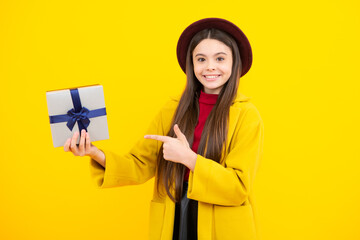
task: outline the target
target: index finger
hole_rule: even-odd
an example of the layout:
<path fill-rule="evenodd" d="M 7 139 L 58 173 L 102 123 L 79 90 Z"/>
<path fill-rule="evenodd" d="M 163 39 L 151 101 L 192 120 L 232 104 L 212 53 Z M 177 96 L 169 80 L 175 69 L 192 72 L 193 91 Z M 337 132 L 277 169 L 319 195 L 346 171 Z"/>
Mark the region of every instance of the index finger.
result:
<path fill-rule="evenodd" d="M 145 135 L 144 138 L 147 139 L 152 139 L 164 142 L 166 142 L 172 139 L 173 138 L 168 136 L 154 135 Z"/>

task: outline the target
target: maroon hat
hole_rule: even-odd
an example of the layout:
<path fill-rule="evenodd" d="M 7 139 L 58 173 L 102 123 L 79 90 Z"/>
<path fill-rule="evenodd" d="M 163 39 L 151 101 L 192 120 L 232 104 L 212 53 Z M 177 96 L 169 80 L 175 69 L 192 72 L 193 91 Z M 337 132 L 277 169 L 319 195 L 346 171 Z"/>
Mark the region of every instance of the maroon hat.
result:
<path fill-rule="evenodd" d="M 243 32 L 234 24 L 224 19 L 216 18 L 206 18 L 195 22 L 188 26 L 183 32 L 180 37 L 178 41 L 177 48 L 177 56 L 179 64 L 183 71 L 186 73 L 186 56 L 188 47 L 194 35 L 200 31 L 205 29 L 212 28 L 218 29 L 223 31 L 233 37 L 236 42 L 238 46 L 241 58 L 242 63 L 242 67 L 241 76 L 245 75 L 249 70 L 251 66 L 252 62 L 252 52 L 250 44 L 247 38 Z"/>

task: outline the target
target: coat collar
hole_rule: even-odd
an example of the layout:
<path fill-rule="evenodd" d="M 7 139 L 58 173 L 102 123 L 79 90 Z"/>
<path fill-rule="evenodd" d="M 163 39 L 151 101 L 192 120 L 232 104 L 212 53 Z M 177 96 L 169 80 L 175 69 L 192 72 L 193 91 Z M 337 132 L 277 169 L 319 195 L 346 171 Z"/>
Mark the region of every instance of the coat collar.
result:
<path fill-rule="evenodd" d="M 239 92 L 238 92 L 236 97 L 234 101 L 233 100 L 234 104 L 236 102 L 246 102 L 250 100 L 250 97 L 248 97 L 243 94 Z"/>

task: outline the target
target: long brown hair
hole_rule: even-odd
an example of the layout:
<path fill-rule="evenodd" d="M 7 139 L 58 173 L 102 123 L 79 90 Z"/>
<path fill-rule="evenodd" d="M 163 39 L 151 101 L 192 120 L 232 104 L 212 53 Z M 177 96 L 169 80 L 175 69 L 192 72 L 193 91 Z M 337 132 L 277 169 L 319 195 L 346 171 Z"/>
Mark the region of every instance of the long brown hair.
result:
<path fill-rule="evenodd" d="M 206 29 L 197 33 L 192 39 L 187 50 L 186 67 L 187 84 L 180 100 L 172 121 L 171 128 L 166 136 L 176 137 L 173 128 L 174 124 L 178 124 L 180 129 L 186 137 L 191 147 L 193 140 L 194 130 L 196 126 L 199 114 L 199 105 L 198 101 L 202 85 L 195 76 L 194 72 L 192 55 L 195 48 L 203 39 L 215 39 L 222 42 L 232 50 L 233 63 L 231 76 L 221 89 L 217 101 L 209 115 L 205 123 L 202 133 L 197 153 L 212 160 L 220 163 L 223 152 L 227 152 L 225 148 L 228 128 L 229 109 L 236 96 L 242 67 L 240 55 L 238 47 L 235 41 L 231 36 L 220 30 L 216 29 Z M 160 187 L 164 187 L 167 194 L 174 202 L 178 202 L 181 198 L 182 192 L 183 180 L 186 167 L 179 163 L 168 161 L 163 158 L 163 147 L 161 146 L 158 156 L 157 169 L 157 188 L 159 193 Z M 175 193 L 173 197 L 171 191 Z"/>

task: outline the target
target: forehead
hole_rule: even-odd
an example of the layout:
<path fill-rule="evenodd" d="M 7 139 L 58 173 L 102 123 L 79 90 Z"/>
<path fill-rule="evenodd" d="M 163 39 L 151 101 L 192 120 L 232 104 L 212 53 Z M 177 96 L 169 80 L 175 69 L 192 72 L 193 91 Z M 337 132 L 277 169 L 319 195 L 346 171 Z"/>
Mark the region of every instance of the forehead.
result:
<path fill-rule="evenodd" d="M 195 54 L 199 54 L 210 55 L 215 54 L 221 52 L 223 52 L 227 54 L 231 54 L 231 49 L 226 45 L 222 42 L 218 40 L 214 39 L 204 39 L 196 46 L 193 52 L 193 56 Z"/>

